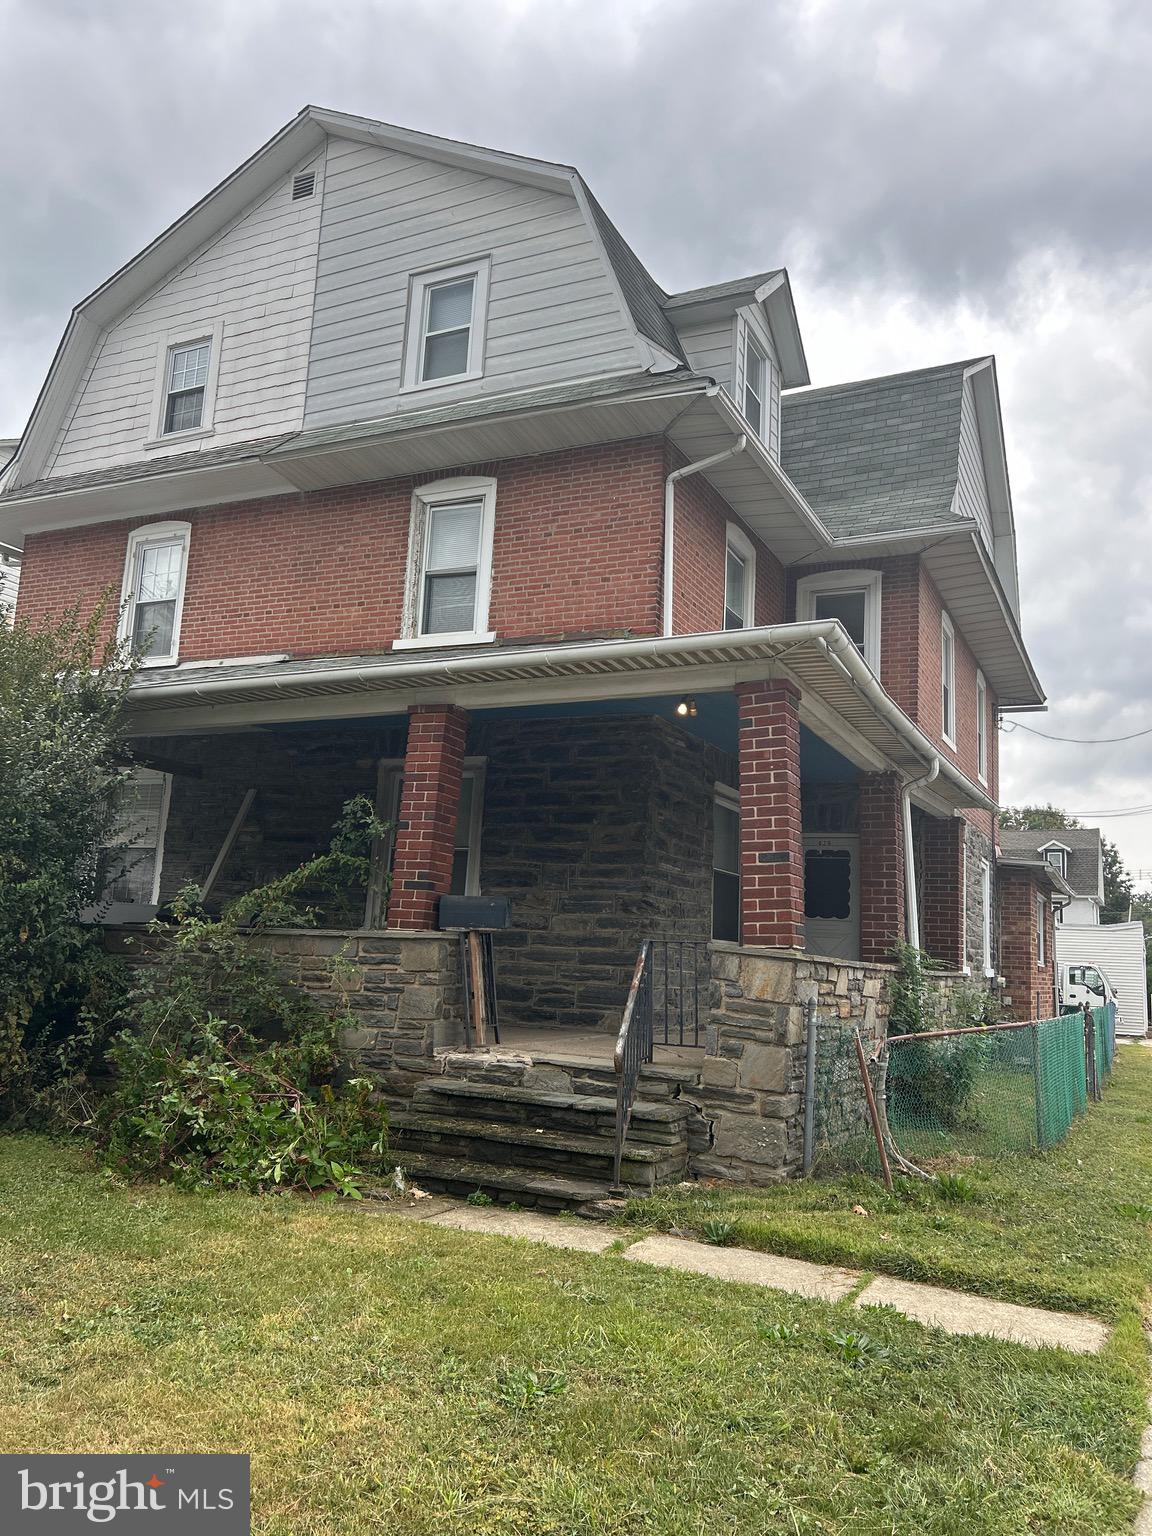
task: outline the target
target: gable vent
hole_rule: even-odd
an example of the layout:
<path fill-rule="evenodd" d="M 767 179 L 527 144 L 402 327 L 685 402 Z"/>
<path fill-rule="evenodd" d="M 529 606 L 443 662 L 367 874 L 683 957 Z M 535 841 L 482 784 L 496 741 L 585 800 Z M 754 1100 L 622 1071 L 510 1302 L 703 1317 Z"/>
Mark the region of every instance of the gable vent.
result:
<path fill-rule="evenodd" d="M 298 200 L 310 197 L 314 194 L 316 177 L 313 171 L 298 173 L 294 178 L 292 185 L 292 200 Z"/>

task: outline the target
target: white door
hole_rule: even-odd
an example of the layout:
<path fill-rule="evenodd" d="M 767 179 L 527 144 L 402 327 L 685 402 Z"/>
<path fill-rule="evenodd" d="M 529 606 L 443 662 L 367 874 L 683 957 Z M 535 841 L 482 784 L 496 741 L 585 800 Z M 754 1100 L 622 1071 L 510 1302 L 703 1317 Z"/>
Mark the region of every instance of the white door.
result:
<path fill-rule="evenodd" d="M 804 835 L 806 946 L 809 953 L 851 960 L 860 957 L 859 838 L 855 835 Z"/>

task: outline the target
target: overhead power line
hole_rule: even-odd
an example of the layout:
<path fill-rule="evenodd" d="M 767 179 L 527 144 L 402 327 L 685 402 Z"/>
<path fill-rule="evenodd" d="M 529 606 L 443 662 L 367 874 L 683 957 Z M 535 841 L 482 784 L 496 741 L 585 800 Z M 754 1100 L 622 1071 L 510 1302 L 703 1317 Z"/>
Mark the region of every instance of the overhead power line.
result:
<path fill-rule="evenodd" d="M 1042 732 L 1019 721 L 1013 721 L 1001 727 L 1006 733 L 1021 730 L 1050 741 L 1069 744 L 1097 745 L 1122 743 L 1152 734 L 1152 726 L 1126 735 L 1107 738 L 1075 738 L 1060 736 Z"/>

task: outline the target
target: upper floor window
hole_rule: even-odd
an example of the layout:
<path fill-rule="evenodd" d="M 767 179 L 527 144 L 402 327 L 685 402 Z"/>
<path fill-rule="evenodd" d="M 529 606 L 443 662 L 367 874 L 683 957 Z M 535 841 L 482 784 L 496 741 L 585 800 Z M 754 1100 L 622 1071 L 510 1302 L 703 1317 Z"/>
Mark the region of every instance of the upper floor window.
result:
<path fill-rule="evenodd" d="M 171 352 L 164 418 L 164 434 L 200 428 L 203 422 L 205 393 L 211 355 L 211 342 L 205 341 L 192 346 L 173 348 Z"/>
<path fill-rule="evenodd" d="M 487 261 L 415 276 L 412 280 L 403 386 L 412 389 L 476 378 L 482 376 L 489 265 Z"/>
<path fill-rule="evenodd" d="M 149 446 L 155 446 L 175 437 L 209 435 L 212 430 L 217 378 L 224 323 L 217 320 L 198 332 L 169 333 L 159 341 Z"/>
<path fill-rule="evenodd" d="M 941 667 L 941 729 L 944 740 L 955 749 L 956 743 L 955 659 L 955 632 L 950 618 L 945 612 L 942 616 L 940 661 Z"/>
<path fill-rule="evenodd" d="M 153 524 L 136 530 L 129 537 L 122 593 L 120 636 L 144 653 L 144 665 L 170 664 L 177 660 L 191 525 L 185 523 Z"/>
<path fill-rule="evenodd" d="M 765 395 L 767 364 L 765 357 L 753 340 L 750 332 L 746 330 L 744 342 L 744 387 L 743 414 L 759 436 L 764 437 Z"/>
<path fill-rule="evenodd" d="M 727 527 L 725 569 L 724 629 L 729 630 L 753 627 L 755 622 L 755 553 L 751 542 L 736 525 L 729 523 Z"/>
<path fill-rule="evenodd" d="M 797 584 L 797 620 L 838 620 L 877 676 L 880 668 L 882 572 L 870 570 L 843 570 L 801 578 Z"/>
<path fill-rule="evenodd" d="M 976 672 L 976 728 L 977 770 L 980 781 L 986 784 L 988 776 L 988 744 L 987 731 L 988 699 L 986 681 L 981 671 Z"/>
<path fill-rule="evenodd" d="M 404 632 L 397 646 L 486 642 L 495 637 L 487 631 L 491 573 L 496 484 L 493 479 L 464 477 L 419 487 L 413 497 Z"/>
<path fill-rule="evenodd" d="M 1067 878 L 1067 854 L 1068 850 L 1063 847 L 1051 847 L 1043 850 L 1043 857 L 1063 878 Z"/>

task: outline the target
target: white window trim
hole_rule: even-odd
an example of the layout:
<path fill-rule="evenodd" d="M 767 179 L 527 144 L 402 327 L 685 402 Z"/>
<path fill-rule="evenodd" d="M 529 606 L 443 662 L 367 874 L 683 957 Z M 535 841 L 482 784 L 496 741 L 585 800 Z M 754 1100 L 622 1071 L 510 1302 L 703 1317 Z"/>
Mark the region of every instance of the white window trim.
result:
<path fill-rule="evenodd" d="M 940 655 L 941 677 L 941 736 L 943 741 L 955 751 L 957 747 L 956 734 L 956 643 L 954 626 L 947 612 L 941 612 L 941 638 Z M 951 674 L 948 678 L 948 698 L 951 708 L 951 720 L 948 719 L 945 709 L 945 696 L 944 639 L 945 635 L 950 639 Z"/>
<path fill-rule="evenodd" d="M 197 440 L 214 435 L 214 417 L 224 325 L 222 318 L 199 327 L 168 330 L 157 343 L 152 407 L 150 415 L 149 435 L 143 446 L 148 449 Z M 163 429 L 167 400 L 167 386 L 170 356 L 174 350 L 204 342 L 210 345 L 209 371 L 204 388 L 204 405 L 200 427 L 165 434 Z"/>
<path fill-rule="evenodd" d="M 456 477 L 418 487 L 413 493 L 409 535 L 408 560 L 401 637 L 393 641 L 393 649 L 492 643 L 496 636 L 488 628 L 497 481 L 490 477 Z M 465 499 L 480 499 L 483 506 L 478 560 L 474 630 L 423 635 L 420 630 L 429 509 L 436 505 Z"/>
<path fill-rule="evenodd" d="M 977 775 L 980 783 L 987 786 L 989 761 L 988 754 L 988 696 L 986 680 L 982 671 L 977 669 L 976 676 Z"/>
<path fill-rule="evenodd" d="M 763 443 L 767 441 L 766 427 L 770 403 L 768 397 L 770 393 L 769 360 L 754 334 L 752 328 L 745 319 L 743 330 L 743 349 L 741 361 L 741 398 L 739 402 L 740 414 Z M 756 424 L 747 417 L 746 408 L 748 381 L 748 357 L 750 351 L 755 353 L 761 363 L 760 421 Z"/>
<path fill-rule="evenodd" d="M 864 659 L 879 678 L 881 661 L 882 599 L 883 577 L 881 571 L 872 569 L 850 569 L 820 573 L 802 578 L 796 584 L 797 621 L 814 621 L 816 600 L 820 594 L 838 591 L 862 590 L 866 591 Z"/>
<path fill-rule="evenodd" d="M 156 773 L 162 781 L 162 792 L 155 850 L 155 865 L 149 903 L 114 902 L 98 906 L 92 913 L 103 924 L 112 926 L 151 921 L 158 906 L 165 847 L 166 832 L 172 789 L 173 775 L 157 770 L 147 769 L 143 771 Z M 124 769 L 122 777 L 131 778 L 134 770 Z M 126 852 L 130 858 L 131 845 Z"/>
<path fill-rule="evenodd" d="M 400 393 L 406 393 L 439 388 L 483 377 L 486 340 L 486 323 L 490 282 L 491 257 L 485 256 L 448 267 L 437 268 L 410 274 L 404 348 L 404 360 Z M 463 373 L 425 381 L 420 376 L 422 361 L 427 294 L 430 287 L 469 277 L 475 278 L 467 367 Z"/>
<path fill-rule="evenodd" d="M 1038 894 L 1035 899 L 1036 943 L 1036 962 L 1038 968 L 1047 968 L 1047 944 L 1046 927 L 1047 905 L 1045 897 Z"/>
<path fill-rule="evenodd" d="M 992 961 L 992 889 L 991 866 L 989 859 L 982 859 L 981 865 L 982 927 L 982 970 L 986 979 L 995 976 L 995 971 Z"/>
<path fill-rule="evenodd" d="M 143 545 L 155 542 L 181 541 L 182 546 L 181 572 L 173 619 L 172 649 L 169 654 L 158 656 L 149 655 L 142 660 L 141 667 L 174 666 L 178 664 L 181 627 L 187 580 L 191 525 L 186 522 L 167 522 L 142 526 L 134 530 L 129 536 L 122 584 L 120 620 L 117 637 L 123 642 L 131 642 L 135 610 L 135 582 L 134 577 L 137 555 Z"/>
<path fill-rule="evenodd" d="M 738 788 L 716 781 L 713 786 L 713 802 L 736 814 L 738 823 L 737 866 L 735 871 L 722 869 L 717 865 L 714 846 L 711 855 L 711 873 L 713 877 L 717 871 L 730 876 L 734 875 L 738 882 L 737 913 L 738 943 L 739 937 L 742 885 L 742 849 L 740 823 L 740 797 Z M 714 931 L 715 923 L 714 883 L 710 896 L 710 932 Z M 716 941 L 712 942 L 734 942 L 732 941 Z"/>
<path fill-rule="evenodd" d="M 755 609 L 756 601 L 756 558 L 755 549 L 750 539 L 738 525 L 727 521 L 726 528 L 724 582 L 724 613 L 721 618 L 726 629 L 727 599 L 727 554 L 730 549 L 743 560 L 745 569 L 743 612 L 745 618 L 740 628 L 754 628 L 756 621 Z"/>

